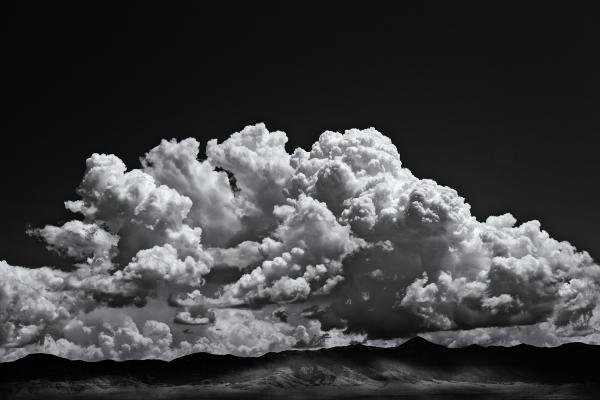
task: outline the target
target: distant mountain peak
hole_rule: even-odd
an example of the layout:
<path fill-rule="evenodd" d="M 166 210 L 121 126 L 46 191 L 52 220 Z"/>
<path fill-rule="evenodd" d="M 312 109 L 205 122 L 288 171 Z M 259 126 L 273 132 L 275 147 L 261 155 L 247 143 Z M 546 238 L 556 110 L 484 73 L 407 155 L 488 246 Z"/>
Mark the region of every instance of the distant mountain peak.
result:
<path fill-rule="evenodd" d="M 398 346 L 404 349 L 413 348 L 418 349 L 416 348 L 431 349 L 446 348 L 445 346 L 434 343 L 420 336 L 415 336 Z"/>

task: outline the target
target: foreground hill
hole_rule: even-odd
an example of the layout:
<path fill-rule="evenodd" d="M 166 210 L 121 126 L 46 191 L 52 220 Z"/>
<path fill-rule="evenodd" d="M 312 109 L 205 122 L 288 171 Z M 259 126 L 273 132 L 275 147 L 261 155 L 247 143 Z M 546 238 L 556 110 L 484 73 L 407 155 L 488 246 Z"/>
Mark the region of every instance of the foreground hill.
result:
<path fill-rule="evenodd" d="M 286 398 L 455 398 L 470 395 L 479 398 L 596 398 L 600 395 L 600 378 L 598 371 L 600 347 L 575 343 L 548 349 L 524 345 L 512 347 L 490 347 L 470 346 L 465 348 L 451 349 L 431 343 L 421 338 L 415 338 L 395 348 L 379 348 L 360 345 L 310 351 L 290 351 L 249 358 L 201 353 L 189 355 L 169 362 L 154 360 L 116 362 L 112 361 L 89 362 L 68 360 L 45 354 L 34 354 L 13 362 L 0 364 L 0 392 L 7 398 L 49 398 L 71 399 L 82 398 L 235 398 L 239 397 Z"/>

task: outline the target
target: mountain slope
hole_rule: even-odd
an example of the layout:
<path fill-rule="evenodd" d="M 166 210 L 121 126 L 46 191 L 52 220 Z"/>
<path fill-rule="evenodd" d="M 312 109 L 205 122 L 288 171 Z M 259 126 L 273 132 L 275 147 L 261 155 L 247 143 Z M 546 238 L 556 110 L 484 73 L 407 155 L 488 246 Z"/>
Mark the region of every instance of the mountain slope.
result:
<path fill-rule="evenodd" d="M 421 338 L 415 338 L 396 348 L 378 348 L 359 345 L 310 351 L 291 351 L 267 354 L 261 357 L 249 358 L 201 353 L 189 355 L 169 362 L 153 360 L 115 362 L 111 361 L 92 362 L 72 361 L 45 354 L 30 355 L 15 362 L 0 364 L 0 389 L 10 397 L 19 398 L 35 397 L 82 398 L 107 396 L 162 398 L 253 396 L 257 393 L 269 393 L 275 397 L 280 392 L 293 397 L 358 397 L 376 395 L 380 398 L 401 394 L 410 397 L 411 393 L 444 394 L 451 396 L 463 393 L 482 393 L 513 397 L 517 394 L 526 394 L 530 397 L 553 395 L 559 398 L 584 398 L 599 393 L 597 367 L 600 357 L 600 347 L 575 343 L 552 348 L 540 348 L 524 345 L 512 347 L 488 347 L 470 346 L 465 348 L 451 349 L 431 343 Z"/>

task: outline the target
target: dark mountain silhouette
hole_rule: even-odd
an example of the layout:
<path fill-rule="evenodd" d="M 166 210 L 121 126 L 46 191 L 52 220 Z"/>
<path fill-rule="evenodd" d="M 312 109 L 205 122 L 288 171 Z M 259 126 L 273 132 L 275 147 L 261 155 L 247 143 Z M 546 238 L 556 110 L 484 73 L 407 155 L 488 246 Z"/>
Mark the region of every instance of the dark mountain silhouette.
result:
<path fill-rule="evenodd" d="M 117 395 L 121 398 L 217 398 L 266 396 L 294 398 L 311 397 L 321 398 L 378 397 L 410 398 L 417 395 L 454 397 L 466 393 L 491 398 L 546 397 L 563 398 L 594 398 L 600 391 L 598 369 L 600 346 L 573 343 L 551 348 L 542 348 L 525 345 L 510 347 L 487 347 L 473 346 L 451 349 L 417 337 L 397 347 L 381 348 L 358 345 L 310 351 L 289 351 L 256 357 L 241 357 L 200 353 L 185 356 L 169 362 L 153 360 L 83 362 L 69 360 L 46 354 L 33 354 L 13 362 L 0 364 L 0 390 L 10 398 L 103 398 Z"/>

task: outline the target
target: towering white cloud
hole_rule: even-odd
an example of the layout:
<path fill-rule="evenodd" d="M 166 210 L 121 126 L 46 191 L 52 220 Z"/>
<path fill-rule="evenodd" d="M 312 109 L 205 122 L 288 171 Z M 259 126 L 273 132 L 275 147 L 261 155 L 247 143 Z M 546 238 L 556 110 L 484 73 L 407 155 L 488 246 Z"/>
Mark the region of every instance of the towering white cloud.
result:
<path fill-rule="evenodd" d="M 237 202 L 233 194 L 226 172 L 216 171 L 210 162 L 198 160 L 200 145 L 193 137 L 180 142 L 163 140 L 160 145 L 148 152 L 142 162 L 144 166 L 144 171 L 153 177 L 156 181 L 169 187 L 192 200 L 191 208 L 187 216 L 190 225 L 201 227 L 205 235 L 205 243 L 216 245 L 227 245 L 233 236 L 241 231 L 241 216 L 237 209 Z"/>
<path fill-rule="evenodd" d="M 262 233 L 266 230 L 274 228 L 275 221 L 272 214 L 274 205 L 284 204 L 286 197 L 285 190 L 294 171 L 290 163 L 290 157 L 285 148 L 287 137 L 283 131 L 269 132 L 263 123 L 252 126 L 248 126 L 241 131 L 233 134 L 227 140 L 220 144 L 214 139 L 209 141 L 206 148 L 208 159 L 214 166 L 219 167 L 231 172 L 235 178 L 236 184 L 239 189 L 238 200 L 239 211 L 247 221 L 249 233 Z"/>
<path fill-rule="evenodd" d="M 48 248 L 75 260 L 73 271 L 66 272 L 48 267 L 31 269 L 0 263 L 0 358 L 7 361 L 37 350 L 82 359 L 170 358 L 196 351 L 254 355 L 297 347 L 337 345 L 360 339 L 383 343 L 419 333 L 446 345 L 531 343 L 551 346 L 571 339 L 598 343 L 600 268 L 586 252 L 578 252 L 570 243 L 553 240 L 537 220 L 519 224 L 509 213 L 479 221 L 470 214 L 470 207 L 455 190 L 415 176 L 403 166 L 391 140 L 374 129 L 324 132 L 310 150 L 286 151 L 287 136 L 282 132 L 269 132 L 262 123 L 244 128 L 223 142 L 208 141 L 205 160 L 201 160 L 200 144 L 194 139 L 163 141 L 142 158 L 142 169 L 129 170 L 116 155 L 91 155 L 78 193 L 82 199 L 65 203 L 68 209 L 84 217 L 59 227 L 50 225 L 30 232 L 46 241 Z"/>
<path fill-rule="evenodd" d="M 189 212 L 193 202 L 184 195 L 164 185 L 158 185 L 153 177 L 139 170 L 126 171 L 126 167 L 120 159 L 114 155 L 94 154 L 86 162 L 86 172 L 78 191 L 83 200 L 72 202 L 67 202 L 67 208 L 72 211 L 82 213 L 87 219 L 104 223 L 113 231 L 119 231 L 124 224 L 134 223 L 142 225 L 150 229 L 166 227 L 175 227 L 181 224 Z"/>

